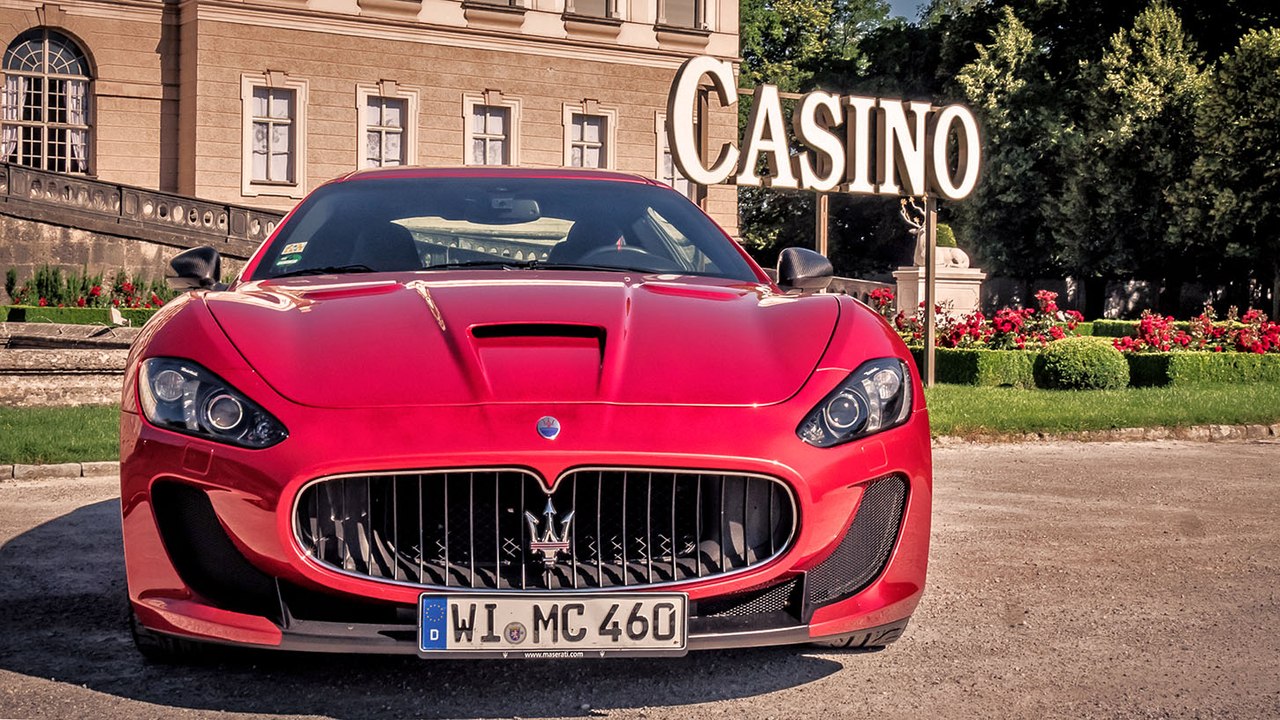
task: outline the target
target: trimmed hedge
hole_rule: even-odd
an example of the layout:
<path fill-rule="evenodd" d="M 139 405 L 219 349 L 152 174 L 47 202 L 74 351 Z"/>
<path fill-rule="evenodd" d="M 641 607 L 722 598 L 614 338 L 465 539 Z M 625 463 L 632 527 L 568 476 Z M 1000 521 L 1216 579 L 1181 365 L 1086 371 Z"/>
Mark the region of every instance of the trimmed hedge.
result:
<path fill-rule="evenodd" d="M 1231 352 L 1218 353 L 1200 352 L 1174 352 L 1170 353 L 1138 353 L 1126 354 L 1130 369 L 1130 382 L 1134 387 L 1204 384 L 1215 383 L 1280 382 L 1280 355 Z"/>
<path fill-rule="evenodd" d="M 1091 323 L 1093 336 L 1117 338 L 1137 335 L 1139 321 L 1133 320 L 1096 320 Z M 1175 321 L 1169 325 L 1176 331 L 1190 331 L 1191 325 L 1190 321 Z M 1218 322 L 1218 326 L 1225 326 L 1224 322 Z"/>
<path fill-rule="evenodd" d="M 1075 333 L 1081 336 L 1094 336 L 1095 334 L 1093 327 L 1094 323 L 1085 321 L 1087 322 L 1079 322 L 1075 330 Z"/>
<path fill-rule="evenodd" d="M 940 383 L 988 386 L 1010 386 L 1022 388 L 1034 388 L 1033 366 L 1037 351 L 937 348 L 935 356 L 937 365 L 935 369 L 935 380 Z M 916 347 L 911 350 L 918 367 L 923 363 L 923 348 Z"/>
<path fill-rule="evenodd" d="M 1125 320 L 1115 320 L 1099 319 L 1092 322 L 1092 330 L 1091 335 L 1097 337 L 1102 337 L 1117 338 L 1131 336 L 1136 336 L 1138 325 L 1138 321 Z"/>
<path fill-rule="evenodd" d="M 1128 363 L 1130 385 L 1134 387 L 1257 382 L 1280 382 L 1280 354 L 1177 352 L 1173 353 L 1125 353 L 1121 355 Z M 939 383 L 988 386 L 1036 387 L 1035 368 L 1040 351 L 937 348 L 936 352 L 937 366 L 934 379 Z M 923 348 L 912 346 L 911 351 L 918 367 L 923 363 Z"/>
<path fill-rule="evenodd" d="M 0 307 L 0 322 L 62 323 L 64 324 L 111 325 L 110 308 L 46 307 L 9 305 Z M 131 326 L 142 327 L 158 309 L 136 309 L 120 308 L 121 315 L 130 322 Z"/>
<path fill-rule="evenodd" d="M 1100 389 L 1120 389 L 1129 385 L 1130 371 L 1123 355 L 1106 338 L 1074 337 L 1051 342 L 1034 360 L 1034 378 L 1036 386 L 1043 388 L 1073 390 Z"/>

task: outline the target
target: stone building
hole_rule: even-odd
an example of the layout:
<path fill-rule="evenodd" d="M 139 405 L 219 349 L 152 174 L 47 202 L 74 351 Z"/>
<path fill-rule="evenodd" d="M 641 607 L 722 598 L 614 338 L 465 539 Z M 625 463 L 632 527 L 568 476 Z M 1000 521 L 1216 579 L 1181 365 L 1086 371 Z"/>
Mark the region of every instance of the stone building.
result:
<path fill-rule="evenodd" d="M 738 52 L 738 0 L 180 0 L 66 0 L 58 4 L 0 0 L 0 35 L 6 43 L 1 124 L 5 162 L 251 208 L 284 210 L 321 182 L 360 167 L 393 164 L 445 165 L 484 164 L 605 167 L 662 179 L 689 194 L 732 233 L 736 231 L 736 201 L 733 187 L 694 188 L 674 174 L 665 146 L 665 100 L 675 69 L 688 56 L 706 54 L 732 59 Z M 718 146 L 737 132 L 734 112 L 702 108 L 699 128 L 705 146 Z"/>

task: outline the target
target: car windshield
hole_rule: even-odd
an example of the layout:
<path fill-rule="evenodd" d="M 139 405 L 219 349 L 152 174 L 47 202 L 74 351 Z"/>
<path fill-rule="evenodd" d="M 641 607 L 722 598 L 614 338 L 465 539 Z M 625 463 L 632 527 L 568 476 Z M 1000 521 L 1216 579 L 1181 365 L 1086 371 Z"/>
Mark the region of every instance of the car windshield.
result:
<path fill-rule="evenodd" d="M 552 269 L 596 269 L 717 276 L 756 283 L 758 277 L 721 231 L 683 196 L 668 188 L 621 181 L 533 178 L 398 178 L 366 178 L 318 188 L 297 210 L 269 246 L 251 278 L 257 280 L 323 273 L 420 271 L 459 268 Z"/>

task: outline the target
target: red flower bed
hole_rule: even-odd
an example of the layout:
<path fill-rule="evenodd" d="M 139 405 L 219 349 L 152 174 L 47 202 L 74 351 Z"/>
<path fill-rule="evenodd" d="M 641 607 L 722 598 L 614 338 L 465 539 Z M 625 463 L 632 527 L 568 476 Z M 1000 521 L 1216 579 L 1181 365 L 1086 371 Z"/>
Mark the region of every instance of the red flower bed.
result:
<path fill-rule="evenodd" d="M 1271 321 L 1262 310 L 1250 309 L 1241 317 L 1233 306 L 1224 321 L 1218 322 L 1212 308 L 1207 306 L 1202 313 L 1187 324 L 1187 330 L 1176 329 L 1174 318 L 1145 311 L 1140 319 L 1136 336 L 1118 338 L 1113 342 L 1121 352 L 1166 352 L 1183 350 L 1217 352 L 1246 352 L 1260 354 L 1280 351 L 1280 323 Z"/>
<path fill-rule="evenodd" d="M 1024 349 L 1029 346 L 1043 346 L 1054 340 L 1076 334 L 1076 328 L 1082 317 L 1077 311 L 1061 311 L 1056 304 L 1057 293 L 1043 290 L 1036 293 L 1037 308 L 1000 308 L 990 320 L 980 310 L 956 318 L 942 305 L 935 306 L 936 343 L 938 347 L 959 348 Z M 917 344 L 922 342 L 925 322 L 923 302 L 916 313 L 909 316 L 900 311 L 894 319 L 894 326 L 906 342 Z"/>
<path fill-rule="evenodd" d="M 1174 318 L 1145 311 L 1138 324 L 1136 335 L 1114 339 L 1114 346 L 1122 352 L 1160 352 L 1183 351 L 1271 353 L 1280 351 L 1280 323 L 1270 320 L 1262 310 L 1250 309 L 1240 316 L 1233 306 L 1224 321 L 1217 320 L 1210 306 L 1180 329 Z M 1042 347 L 1053 341 L 1076 335 L 1083 316 L 1075 310 L 1062 311 L 1056 303 L 1057 293 L 1041 290 L 1035 293 L 1036 308 L 1003 307 L 990 318 L 978 311 L 956 318 L 944 304 L 935 308 L 936 346 L 950 348 L 1024 349 Z M 923 342 L 925 318 L 923 302 L 912 315 L 901 311 L 891 317 L 893 294 L 888 288 L 872 291 L 872 306 L 889 320 L 906 342 L 917 345 Z"/>

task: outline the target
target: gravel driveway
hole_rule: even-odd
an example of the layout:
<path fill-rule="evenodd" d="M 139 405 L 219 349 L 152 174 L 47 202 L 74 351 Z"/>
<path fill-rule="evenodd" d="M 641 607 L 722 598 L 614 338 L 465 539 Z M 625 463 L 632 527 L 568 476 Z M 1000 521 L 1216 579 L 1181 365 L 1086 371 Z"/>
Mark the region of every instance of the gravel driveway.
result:
<path fill-rule="evenodd" d="M 935 529 L 929 589 L 904 639 L 881 653 L 832 653 L 804 647 L 696 654 L 683 659 L 594 662 L 432 663 L 410 659 L 255 656 L 245 664 L 175 669 L 145 664 L 133 650 L 125 629 L 117 492 L 114 478 L 2 483 L 0 493 L 0 717 L 226 717 L 230 714 L 339 717 L 534 717 L 579 716 L 700 718 L 1089 717 L 1280 718 L 1280 441 L 1246 443 L 1056 443 L 953 447 L 936 451 Z"/>

